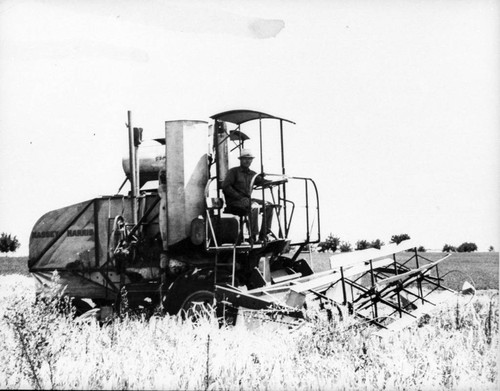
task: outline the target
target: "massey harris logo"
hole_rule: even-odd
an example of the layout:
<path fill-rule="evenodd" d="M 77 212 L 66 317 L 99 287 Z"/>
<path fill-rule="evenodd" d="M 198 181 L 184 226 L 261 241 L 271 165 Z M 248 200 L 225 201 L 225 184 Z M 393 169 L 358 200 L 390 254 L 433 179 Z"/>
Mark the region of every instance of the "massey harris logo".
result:
<path fill-rule="evenodd" d="M 54 237 L 58 236 L 58 231 L 43 231 L 39 232 L 33 231 L 31 237 L 34 238 L 47 238 Z"/>
<path fill-rule="evenodd" d="M 77 230 L 68 230 L 67 233 L 67 237 L 89 236 L 93 236 L 94 234 L 94 230 L 92 229 L 79 229 Z M 34 238 L 49 238 L 58 237 L 59 235 L 59 231 L 33 231 L 31 237 Z"/>
<path fill-rule="evenodd" d="M 93 236 L 94 234 L 94 233 L 93 229 L 85 229 L 81 230 L 69 230 L 67 231 L 67 235 L 68 237 L 73 236 Z"/>

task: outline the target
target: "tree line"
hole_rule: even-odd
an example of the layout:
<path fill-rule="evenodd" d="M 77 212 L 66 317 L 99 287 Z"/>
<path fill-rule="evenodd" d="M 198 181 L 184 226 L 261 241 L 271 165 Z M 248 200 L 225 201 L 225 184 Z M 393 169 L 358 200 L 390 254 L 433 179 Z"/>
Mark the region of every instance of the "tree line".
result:
<path fill-rule="evenodd" d="M 370 248 L 380 249 L 385 243 L 379 239 L 376 239 L 371 241 L 363 239 L 356 242 L 354 246 L 347 241 L 343 241 L 338 237 L 330 233 L 325 240 L 319 243 L 316 248 L 317 251 L 322 252 L 330 251 L 335 252 L 339 251 L 342 252 L 350 252 L 354 250 L 364 250 Z M 477 251 L 477 244 L 469 242 L 465 242 L 457 247 L 445 244 L 441 252 L 472 252 Z M 403 241 L 411 238 L 408 234 L 399 234 L 392 236 L 389 243 L 394 243 L 398 244 Z M 420 246 L 416 249 L 420 252 L 425 252 L 426 250 L 424 246 Z M 494 251 L 493 246 L 489 246 L 489 251 Z"/>

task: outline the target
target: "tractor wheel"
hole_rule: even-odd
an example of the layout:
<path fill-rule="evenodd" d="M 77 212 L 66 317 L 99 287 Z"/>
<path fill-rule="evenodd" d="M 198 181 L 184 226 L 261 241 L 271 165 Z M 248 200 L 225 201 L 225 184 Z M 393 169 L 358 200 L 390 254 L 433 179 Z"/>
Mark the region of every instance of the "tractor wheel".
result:
<path fill-rule="evenodd" d="M 181 306 L 180 313 L 184 320 L 189 319 L 194 322 L 204 318 L 209 318 L 212 316 L 216 316 L 215 305 L 215 297 L 214 293 L 208 290 L 199 290 L 189 295 L 184 301 Z"/>

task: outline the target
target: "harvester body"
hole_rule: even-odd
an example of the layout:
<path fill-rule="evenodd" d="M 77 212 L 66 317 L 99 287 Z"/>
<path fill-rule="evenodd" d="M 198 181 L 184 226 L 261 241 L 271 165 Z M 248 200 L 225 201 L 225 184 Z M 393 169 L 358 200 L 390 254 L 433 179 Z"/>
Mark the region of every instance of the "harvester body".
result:
<path fill-rule="evenodd" d="M 248 218 L 225 213 L 225 201 L 221 186 L 230 165 L 234 163 L 249 137 L 239 127 L 249 121 L 259 121 L 258 138 L 262 148 L 262 121 L 271 119 L 280 123 L 281 138 L 285 120 L 262 113 L 245 110 L 238 110 L 213 116 L 213 122 L 185 120 L 165 122 L 165 137 L 155 140 L 153 145 L 139 146 L 137 130 L 133 138 L 136 155 L 131 154 L 123 159 L 123 167 L 128 180 L 140 190 L 124 195 L 104 196 L 48 212 L 38 220 L 33 229 L 30 240 L 29 270 L 42 287 L 48 283 L 54 271 L 58 272 L 61 285 L 65 286 L 65 292 L 84 307 L 83 299 L 88 299 L 98 306 L 117 307 L 125 291 L 131 306 L 160 306 L 171 314 L 190 307 L 193 302 L 214 300 L 216 285 L 230 284 L 251 289 L 271 282 L 271 274 L 286 274 L 296 269 L 306 273 L 313 273 L 305 261 L 296 259 L 301 251 L 289 254 L 292 246 L 302 249 L 307 243 L 319 241 L 319 204 L 315 184 L 311 179 L 297 178 L 303 187 L 301 199 L 307 205 L 295 207 L 294 198 L 284 196 L 286 183 L 295 179 L 284 176 L 284 165 L 276 180 L 268 180 L 268 187 L 253 191 L 268 197 L 267 204 L 273 203 L 275 213 L 273 237 L 266 237 L 262 243 L 252 243 Z M 308 219 L 302 225 L 306 228 L 300 239 L 293 241 L 287 237 L 298 209 Z M 271 272 L 271 265 L 278 259 L 288 267 Z M 284 159 L 282 141 L 277 147 L 276 157 Z M 311 226 L 316 226 L 316 236 L 311 239 Z M 259 152 L 261 169 L 266 159 Z M 314 195 L 311 206 L 306 191 Z M 148 188 L 153 180 L 154 188 Z"/>
<path fill-rule="evenodd" d="M 128 194 L 104 196 L 48 212 L 35 223 L 30 240 L 29 270 L 42 287 L 47 285 L 54 271 L 58 272 L 60 282 L 81 313 L 93 307 L 101 309 L 101 317 L 119 309 L 125 296 L 129 306 L 163 310 L 171 314 L 186 313 L 199 305 L 216 304 L 218 316 L 230 318 L 232 323 L 246 311 L 271 313 L 275 320 L 277 315 L 300 320 L 309 301 L 337 308 L 340 315 L 346 311 L 383 327 L 389 322 L 385 319 L 404 318 L 419 305 L 431 303 L 429 295 L 437 290 L 451 292 L 441 285 L 441 278 L 430 273 L 437 270 L 437 263 L 418 264 L 422 258 L 411 244 L 391 245 L 381 249 L 333 256 L 328 270 L 316 274 L 301 255 L 306 246 L 320 242 L 320 208 L 317 188 L 312 178 L 288 176 L 285 167 L 284 128 L 294 122 L 252 110 L 234 110 L 213 115 L 210 122 L 187 120 L 165 121 L 165 137 L 157 139 L 150 145 L 141 145 L 142 129 L 133 129 L 129 119 L 130 154 L 123 159 L 123 168 L 132 188 Z M 227 212 L 222 185 L 229 168 L 237 164 L 240 151 L 253 141 L 257 157 L 253 168 L 266 180 L 264 185 L 251 187 L 260 205 L 270 206 L 275 218 L 271 227 L 263 227 L 270 235 L 255 243 L 251 230 L 253 214 L 235 215 Z M 396 254 L 412 249 L 416 267 L 410 268 L 407 263 L 396 260 Z M 259 208 L 259 225 L 266 224 L 268 208 Z M 273 133 L 275 142 L 265 143 L 266 137 Z M 263 128 L 269 122 L 273 123 L 270 131 Z"/>

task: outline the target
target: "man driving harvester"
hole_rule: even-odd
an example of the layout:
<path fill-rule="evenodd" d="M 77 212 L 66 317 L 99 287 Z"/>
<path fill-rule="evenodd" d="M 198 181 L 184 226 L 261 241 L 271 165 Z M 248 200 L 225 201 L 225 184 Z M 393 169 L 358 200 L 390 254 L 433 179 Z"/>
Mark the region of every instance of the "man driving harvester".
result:
<path fill-rule="evenodd" d="M 253 241 L 256 242 L 258 237 L 258 242 L 264 241 L 267 234 L 271 233 L 271 227 L 273 215 L 273 205 L 265 204 L 264 218 L 259 234 L 258 221 L 258 215 L 259 211 L 262 207 L 263 201 L 251 198 L 252 186 L 252 178 L 256 176 L 254 185 L 259 186 L 271 182 L 264 179 L 261 175 L 257 175 L 250 167 L 254 158 L 250 149 L 242 149 L 239 157 L 240 165 L 229 169 L 223 182 L 222 187 L 226 202 L 225 212 L 241 216 L 249 216 L 251 228 L 251 236 Z"/>

